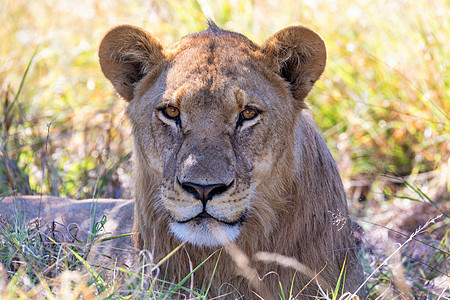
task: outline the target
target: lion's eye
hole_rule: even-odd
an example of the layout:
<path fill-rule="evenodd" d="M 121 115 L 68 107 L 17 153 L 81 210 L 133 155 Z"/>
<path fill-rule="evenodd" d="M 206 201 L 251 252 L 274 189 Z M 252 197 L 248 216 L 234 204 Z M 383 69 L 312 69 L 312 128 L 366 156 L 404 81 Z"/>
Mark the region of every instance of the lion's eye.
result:
<path fill-rule="evenodd" d="M 241 118 L 244 120 L 250 120 L 254 118 L 258 115 L 258 113 L 255 109 L 251 108 L 245 108 L 241 113 Z"/>
<path fill-rule="evenodd" d="M 173 106 L 169 105 L 163 110 L 164 113 L 167 118 L 177 120 L 179 117 L 180 113 L 179 109 Z"/>

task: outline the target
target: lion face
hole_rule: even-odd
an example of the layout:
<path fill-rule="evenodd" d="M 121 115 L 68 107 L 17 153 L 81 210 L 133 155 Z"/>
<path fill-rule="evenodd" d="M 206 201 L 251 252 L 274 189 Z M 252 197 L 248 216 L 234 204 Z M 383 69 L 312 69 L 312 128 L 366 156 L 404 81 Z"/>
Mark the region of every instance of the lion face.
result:
<path fill-rule="evenodd" d="M 274 163 L 282 151 L 286 142 L 278 129 L 291 130 L 295 114 L 294 104 L 277 96 L 281 93 L 273 88 L 264 88 L 271 86 L 257 65 L 253 63 L 254 55 L 248 47 L 224 46 L 218 41 L 194 37 L 195 41 L 181 41 L 193 45 L 170 58 L 168 65 L 155 82 L 145 87 L 140 87 L 144 92 L 137 101 L 131 101 L 127 112 L 134 126 L 139 145 L 144 145 L 143 153 L 150 165 L 158 166 L 154 170 L 161 173 L 161 205 L 168 214 L 171 230 L 179 238 L 201 246 L 215 246 L 237 238 L 247 219 L 252 213 L 252 206 L 257 204 L 254 193 L 258 185 L 269 173 Z M 238 61 L 240 68 L 236 68 L 236 63 L 227 63 L 230 58 Z M 217 69 L 216 64 L 222 64 L 223 68 Z"/>
<path fill-rule="evenodd" d="M 116 27 L 105 37 L 100 48 L 100 62 L 105 75 L 112 81 L 120 95 L 130 102 L 127 112 L 133 126 L 135 156 L 139 155 L 146 165 L 145 169 L 157 175 L 160 181 L 159 199 L 154 206 L 155 212 L 165 217 L 173 234 L 180 239 L 199 246 L 214 247 L 237 239 L 254 218 L 264 219 L 270 223 L 276 222 L 276 208 L 265 214 L 263 208 L 271 205 L 260 201 L 258 196 L 259 186 L 264 184 L 280 158 L 294 153 L 290 152 L 298 112 L 305 107 L 303 100 L 323 70 L 325 57 L 323 42 L 315 33 L 302 27 L 292 27 L 280 32 L 259 47 L 241 35 L 222 30 L 213 25 L 206 31 L 188 36 L 165 50 L 158 41 L 142 30 L 131 26 Z M 299 29 L 302 34 L 300 39 L 304 45 L 293 52 L 288 42 L 298 37 Z M 321 58 L 321 66 L 306 72 L 308 64 L 316 64 Z M 292 59 L 303 65 L 303 70 L 291 64 Z M 136 201 L 150 201 L 150 199 L 136 199 Z"/>

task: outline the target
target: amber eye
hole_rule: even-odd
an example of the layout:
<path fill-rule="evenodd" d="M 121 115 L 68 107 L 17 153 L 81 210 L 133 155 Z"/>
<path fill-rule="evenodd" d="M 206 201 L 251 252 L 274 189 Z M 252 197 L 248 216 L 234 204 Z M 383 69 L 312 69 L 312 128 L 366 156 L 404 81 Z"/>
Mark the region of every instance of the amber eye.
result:
<path fill-rule="evenodd" d="M 245 120 L 250 120 L 257 116 L 258 112 L 255 109 L 251 108 L 245 108 L 241 113 L 242 119 Z"/>
<path fill-rule="evenodd" d="M 169 105 L 165 108 L 164 112 L 166 116 L 167 117 L 171 119 L 178 119 L 180 114 L 180 113 L 179 109 L 173 106 Z"/>

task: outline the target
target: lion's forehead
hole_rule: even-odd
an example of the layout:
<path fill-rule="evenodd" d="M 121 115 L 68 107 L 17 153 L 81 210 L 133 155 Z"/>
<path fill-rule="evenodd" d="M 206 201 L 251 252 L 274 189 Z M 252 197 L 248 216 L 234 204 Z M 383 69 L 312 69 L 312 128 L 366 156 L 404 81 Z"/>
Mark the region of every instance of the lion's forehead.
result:
<path fill-rule="evenodd" d="M 206 36 L 191 37 L 182 40 L 181 46 L 176 47 L 169 56 L 169 72 L 170 82 L 177 84 L 181 81 L 190 80 L 210 85 L 214 84 L 218 84 L 222 81 L 237 81 L 241 78 L 248 78 L 249 73 L 254 73 L 257 62 L 257 56 L 254 48 L 248 43 L 232 36 L 212 36 L 204 35 Z"/>
<path fill-rule="evenodd" d="M 206 45 L 196 45 L 182 51 L 170 59 L 170 65 L 178 71 L 195 76 L 205 74 L 216 76 L 225 76 L 231 78 L 240 75 L 244 75 L 249 72 L 254 68 L 257 61 L 253 53 L 242 47 L 234 47 L 231 45 L 222 45 L 214 47 Z"/>
<path fill-rule="evenodd" d="M 240 49 L 249 52 L 255 52 L 260 48 L 244 36 L 238 33 L 222 30 L 217 32 L 206 31 L 200 32 L 185 36 L 181 40 L 167 48 L 166 51 L 169 57 L 177 55 L 189 49 L 207 49 L 207 52 L 212 53 L 225 49 L 227 47 L 231 47 L 225 51 L 236 50 Z"/>

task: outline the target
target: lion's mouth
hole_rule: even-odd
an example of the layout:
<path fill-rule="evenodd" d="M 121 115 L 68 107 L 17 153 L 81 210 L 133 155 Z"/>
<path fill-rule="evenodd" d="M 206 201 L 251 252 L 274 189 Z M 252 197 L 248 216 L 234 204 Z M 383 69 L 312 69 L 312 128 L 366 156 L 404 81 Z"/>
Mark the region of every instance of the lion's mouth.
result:
<path fill-rule="evenodd" d="M 244 222 L 247 216 L 247 211 L 241 214 L 241 215 L 238 219 L 234 221 L 230 221 L 215 217 L 211 215 L 205 211 L 202 211 L 202 212 L 195 216 L 195 217 L 185 220 L 179 221 L 175 220 L 170 216 L 171 219 L 176 222 L 180 224 L 184 224 L 190 222 L 198 223 L 199 224 L 205 221 L 210 220 L 214 220 L 221 223 L 231 226 L 235 226 L 240 224 Z"/>

